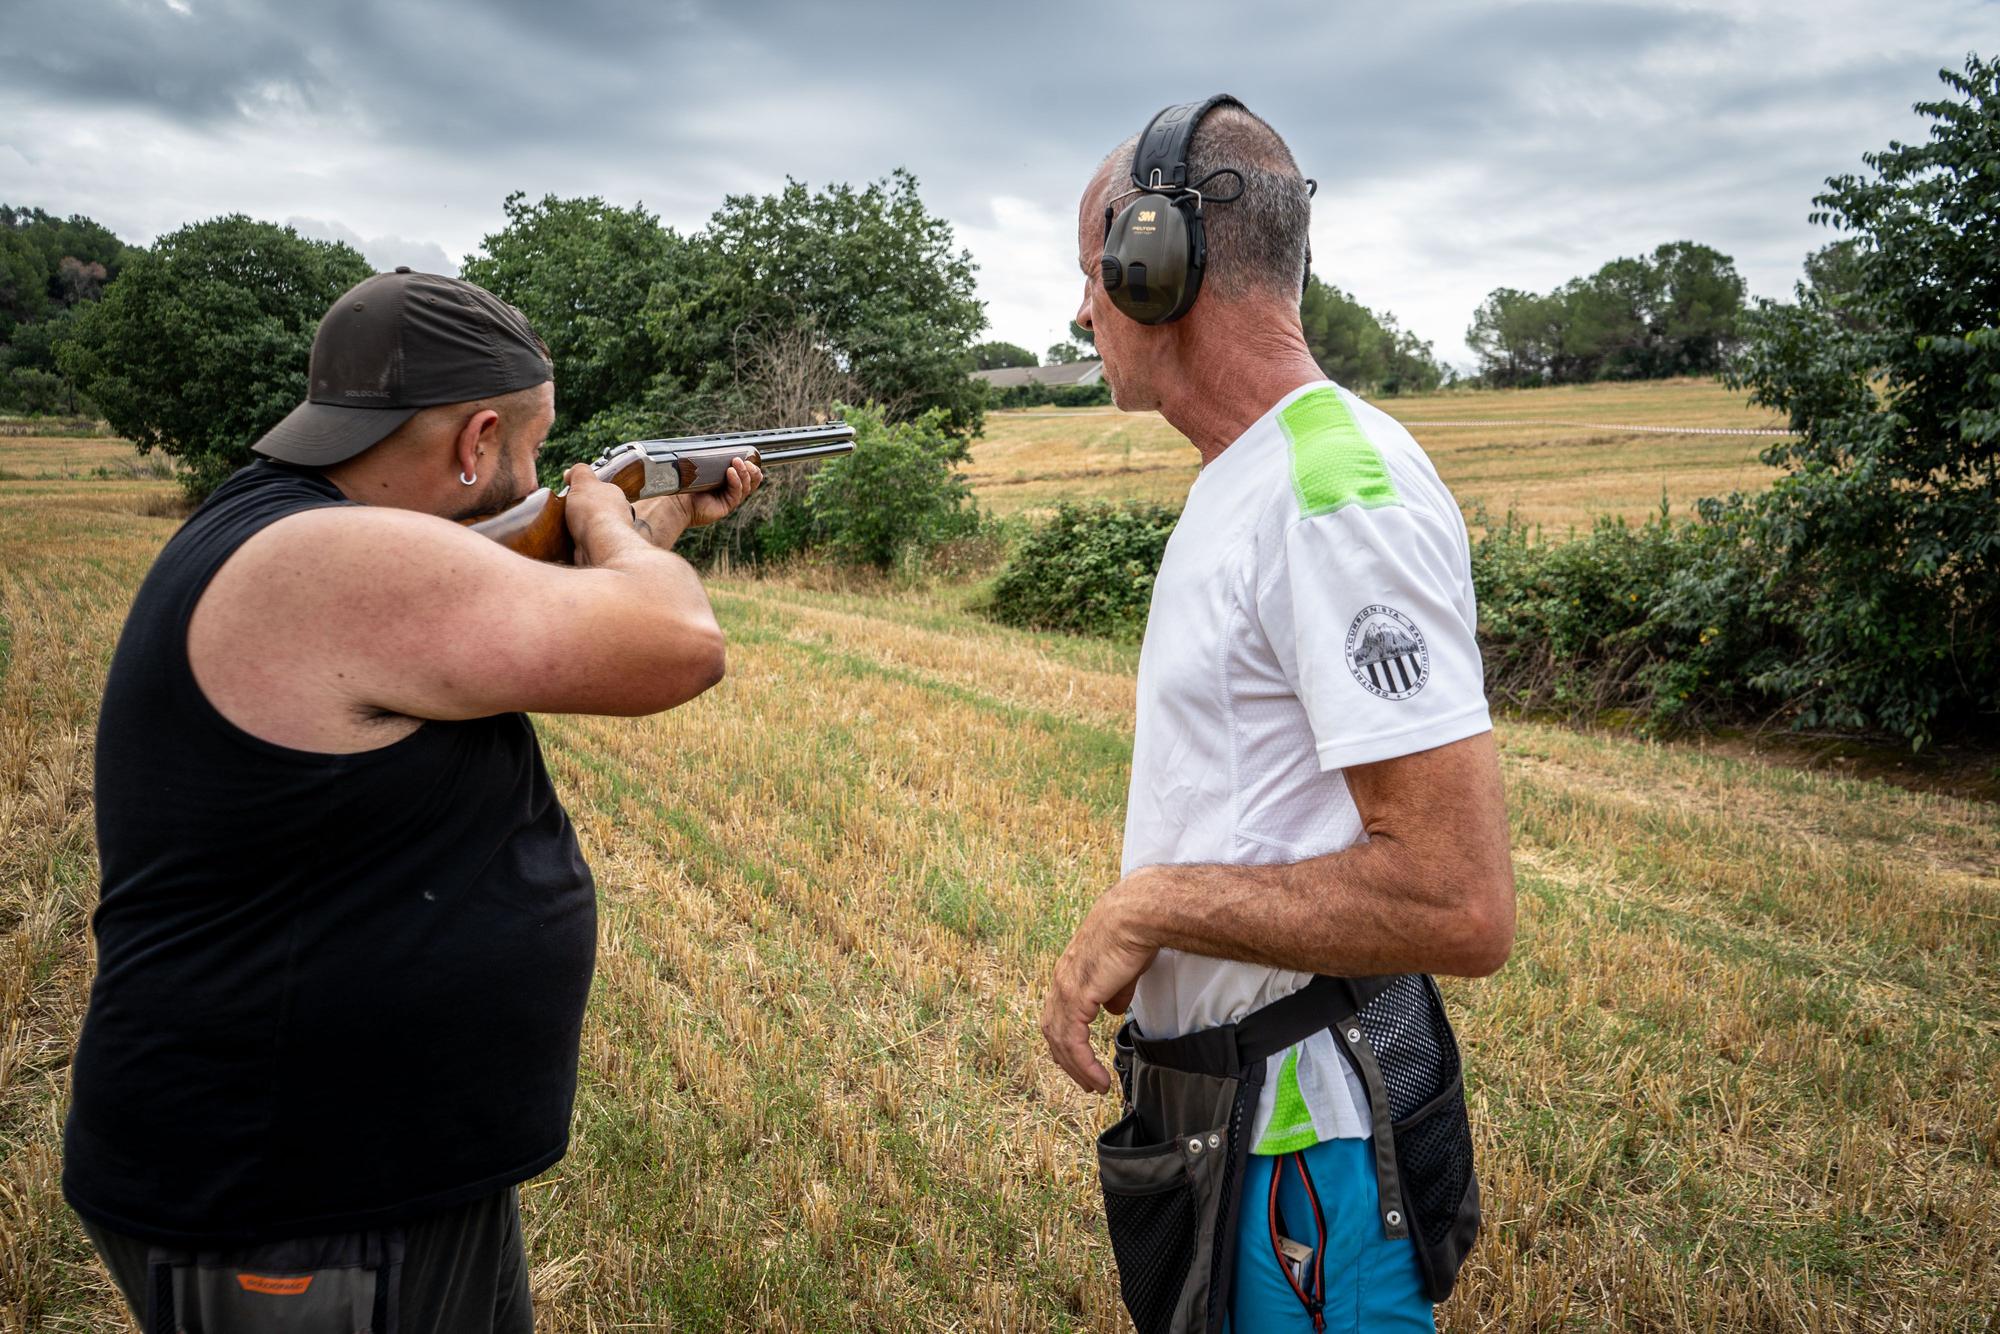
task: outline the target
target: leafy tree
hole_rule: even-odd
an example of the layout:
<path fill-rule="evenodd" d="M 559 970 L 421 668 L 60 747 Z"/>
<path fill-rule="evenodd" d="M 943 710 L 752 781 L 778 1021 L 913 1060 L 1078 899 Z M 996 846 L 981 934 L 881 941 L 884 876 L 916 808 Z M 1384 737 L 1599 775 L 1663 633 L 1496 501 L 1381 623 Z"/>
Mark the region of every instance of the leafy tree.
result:
<path fill-rule="evenodd" d="M 1654 303 L 1644 312 L 1654 347 L 1648 373 L 1655 376 L 1715 374 L 1724 370 L 1739 341 L 1739 326 L 1747 290 L 1730 257 L 1704 245 L 1683 241 L 1657 247 L 1650 261 L 1657 280 L 1651 291 Z"/>
<path fill-rule="evenodd" d="M 1657 301 L 1658 276 L 1644 260 L 1619 259 L 1605 265 L 1591 278 L 1574 280 L 1553 293 L 1544 309 L 1555 321 L 1548 377 L 1557 382 L 1577 382 L 1605 378 L 1646 378 L 1650 372 L 1648 313 Z"/>
<path fill-rule="evenodd" d="M 483 239 L 483 253 L 465 258 L 460 274 L 517 306 L 549 345 L 557 370 L 557 415 L 545 455 L 556 466 L 572 461 L 592 440 L 576 438 L 604 414 L 620 414 L 645 394 L 663 369 L 663 359 L 644 323 L 644 311 L 654 287 L 685 274 L 689 245 L 640 205 L 629 210 L 606 204 L 600 197 L 561 199 L 550 195 L 531 205 L 518 191 L 505 200 L 506 225 Z"/>
<path fill-rule="evenodd" d="M 1829 244 L 1808 255 L 1804 261 L 1805 285 L 1812 292 L 1815 303 L 1835 313 L 1844 327 L 1858 328 L 1865 322 L 1855 299 L 1863 293 L 1860 242 L 1852 237 Z"/>
<path fill-rule="evenodd" d="M 855 450 L 821 467 L 812 478 L 807 501 L 826 544 L 839 555 L 883 569 L 893 568 L 908 554 L 971 531 L 978 523 L 966 482 L 952 470 L 959 444 L 945 433 L 943 410 L 933 409 L 913 420 L 891 424 L 876 407 L 843 408 L 844 419 L 855 428 Z"/>
<path fill-rule="evenodd" d="M 1861 242 L 1854 238 L 1846 238 L 1831 243 L 1807 255 L 1804 261 L 1805 284 L 1821 302 L 1829 306 L 1841 305 L 1863 290 Z"/>
<path fill-rule="evenodd" d="M 10 341 L 14 330 L 22 324 L 42 318 L 47 302 L 44 282 L 38 255 L 8 229 L 0 229 L 0 342 Z"/>
<path fill-rule="evenodd" d="M 136 252 L 107 229 L 80 214 L 61 219 L 38 208 L 20 208 L 0 204 L 0 343 L 11 342 L 18 325 L 38 322 L 86 300 L 96 299 Z"/>
<path fill-rule="evenodd" d="M 1494 289 L 1476 311 L 1466 338 L 1481 363 L 1481 375 L 1486 382 L 1503 388 L 1543 383 L 1550 375 L 1550 368 L 1559 351 L 1563 320 L 1558 299 L 1510 288 Z"/>
<path fill-rule="evenodd" d="M 1456 376 L 1435 355 L 1434 345 L 1411 331 L 1401 329 L 1392 315 L 1385 312 L 1380 319 L 1388 339 L 1387 349 L 1388 371 L 1377 384 L 1378 391 L 1387 395 L 1435 390 Z"/>
<path fill-rule="evenodd" d="M 96 403 L 113 429 L 133 440 L 142 453 L 157 448 L 183 463 L 185 487 L 198 499 L 252 458 L 248 447 L 306 396 L 309 350 L 318 322 L 339 295 L 373 272 L 360 254 L 344 244 L 304 239 L 292 229 L 231 215 L 183 227 L 132 260 L 101 301 L 80 306 L 55 350 L 60 369 Z"/>
<path fill-rule="evenodd" d="M 1574 279 L 1543 295 L 1507 288 L 1495 289 L 1476 311 L 1466 339 L 1481 360 L 1481 375 L 1490 384 L 1506 386 L 1719 373 L 1736 344 L 1745 288 L 1729 257 L 1705 245 L 1683 241 L 1661 245 L 1649 256 L 1612 260 L 1588 277 Z"/>
<path fill-rule="evenodd" d="M 1020 346 L 1005 342 L 993 341 L 976 344 L 971 350 L 972 369 L 979 370 L 1036 366 L 1038 362 L 1034 353 Z"/>
<path fill-rule="evenodd" d="M 983 308 L 974 295 L 974 266 L 968 253 L 954 249 L 950 224 L 925 210 L 914 175 L 902 170 L 860 189 L 839 183 L 816 193 L 795 180 L 773 196 L 731 196 L 691 242 L 688 266 L 678 282 L 654 285 L 645 316 L 663 365 L 651 399 L 656 410 L 688 416 L 728 417 L 743 388 L 739 372 L 748 351 L 784 329 L 806 327 L 890 420 L 910 420 L 936 408 L 947 432 L 963 441 L 979 427 L 981 397 L 963 367 L 972 338 L 985 324 Z"/>
<path fill-rule="evenodd" d="M 1970 57 L 1962 72 L 1939 72 L 1958 99 L 1918 103 L 1916 110 L 1934 123 L 1924 144 L 1895 143 L 1863 158 L 1871 174 L 1830 177 L 1811 218 L 1851 234 L 1848 249 L 1818 254 L 1792 305 L 1762 302 L 1748 320 L 1749 342 L 1735 381 L 1761 403 L 1786 411 L 1796 435 L 1765 451 L 1765 460 L 1787 473 L 1764 495 L 1704 503 L 1704 514 L 1765 554 L 1769 567 L 1757 595 L 1784 604 L 1799 652 L 1771 674 L 1768 687 L 1796 700 L 1807 722 L 1883 726 L 1921 745 L 1947 724 L 2000 713 L 2000 241 L 2000 61 Z M 1681 590 L 1697 610 L 1702 589 Z"/>
<path fill-rule="evenodd" d="M 1050 346 L 1045 353 L 1045 358 L 1048 365 L 1066 365 L 1090 359 L 1089 354 L 1085 353 L 1077 344 L 1069 342 L 1059 342 Z"/>
<path fill-rule="evenodd" d="M 1338 288 L 1315 277 L 1310 278 L 1301 305 L 1301 319 L 1309 349 L 1328 377 L 1359 390 L 1392 394 L 1434 389 L 1444 380 L 1445 368 L 1436 359 L 1431 345 L 1399 327 L 1392 314 L 1379 315 Z"/>
<path fill-rule="evenodd" d="M 1372 311 L 1337 288 L 1314 277 L 1310 278 L 1301 305 L 1301 319 L 1309 349 L 1325 373 L 1336 381 L 1357 387 L 1372 386 L 1385 369 L 1380 326 Z"/>

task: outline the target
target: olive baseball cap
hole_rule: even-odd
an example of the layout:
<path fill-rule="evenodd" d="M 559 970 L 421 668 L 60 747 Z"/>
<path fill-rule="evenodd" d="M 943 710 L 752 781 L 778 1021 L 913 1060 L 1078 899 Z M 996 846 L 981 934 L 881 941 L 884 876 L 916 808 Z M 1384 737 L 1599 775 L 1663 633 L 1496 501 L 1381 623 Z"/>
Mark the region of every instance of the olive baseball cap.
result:
<path fill-rule="evenodd" d="M 365 280 L 341 296 L 320 322 L 311 350 L 308 398 L 252 446 L 258 454 L 305 466 L 328 466 L 349 459 L 384 439 L 424 407 L 477 400 L 535 386 L 554 378 L 549 351 L 519 310 L 472 283 L 401 267 Z"/>

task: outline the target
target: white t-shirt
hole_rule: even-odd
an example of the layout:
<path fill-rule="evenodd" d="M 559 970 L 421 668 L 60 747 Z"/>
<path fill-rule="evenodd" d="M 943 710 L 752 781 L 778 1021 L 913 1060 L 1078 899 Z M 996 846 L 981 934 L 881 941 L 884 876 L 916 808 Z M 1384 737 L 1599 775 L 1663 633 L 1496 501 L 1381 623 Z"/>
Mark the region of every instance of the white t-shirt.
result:
<path fill-rule="evenodd" d="M 1167 547 L 1154 589 L 1139 667 L 1134 754 L 1123 850 L 1124 870 L 1162 863 L 1286 864 L 1343 849 L 1365 837 L 1342 769 L 1432 748 L 1491 730 L 1479 653 L 1468 538 L 1460 511 L 1420 447 L 1396 420 L 1323 380 L 1291 392 L 1200 472 Z M 1251 1142 L 1258 1153 L 1284 1153 L 1324 1140 L 1370 1134 L 1365 1093 L 1325 1031 L 1270 1059 Z M 1145 1036 L 1168 1037 L 1232 1021 L 1305 985 L 1311 974 L 1167 950 L 1139 980 L 1132 1011 Z"/>

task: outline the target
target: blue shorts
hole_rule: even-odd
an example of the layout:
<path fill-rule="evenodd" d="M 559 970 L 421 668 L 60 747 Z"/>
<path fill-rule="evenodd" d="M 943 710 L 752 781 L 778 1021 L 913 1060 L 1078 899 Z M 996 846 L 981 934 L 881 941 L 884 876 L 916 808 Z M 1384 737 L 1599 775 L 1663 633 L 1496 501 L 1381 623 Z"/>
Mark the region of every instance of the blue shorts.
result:
<path fill-rule="evenodd" d="M 1370 1139 L 1327 1140 L 1295 1155 L 1249 1157 L 1240 1207 L 1230 1328 L 1237 1334 L 1313 1334 L 1316 1327 L 1302 1294 L 1320 1298 L 1324 1334 L 1388 1331 L 1435 1331 L 1432 1306 L 1425 1300 L 1413 1242 L 1383 1238 Z M 1289 1278 L 1273 1238 L 1269 1191 L 1275 1170 L 1279 1175 L 1278 1210 L 1283 1236 L 1321 1252 Z M 1318 1225 L 1312 1197 L 1318 1201 Z"/>

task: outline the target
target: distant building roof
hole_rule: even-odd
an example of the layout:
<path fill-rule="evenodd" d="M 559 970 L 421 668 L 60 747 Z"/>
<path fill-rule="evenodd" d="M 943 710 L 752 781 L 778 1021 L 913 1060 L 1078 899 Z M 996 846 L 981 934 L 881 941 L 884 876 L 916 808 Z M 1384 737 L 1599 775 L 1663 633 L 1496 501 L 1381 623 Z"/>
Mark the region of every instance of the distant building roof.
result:
<path fill-rule="evenodd" d="M 1101 378 L 1102 360 L 1090 359 L 1065 364 L 992 369 L 972 372 L 973 378 L 987 382 L 998 390 L 1032 384 L 1059 386 L 1097 384 Z"/>

